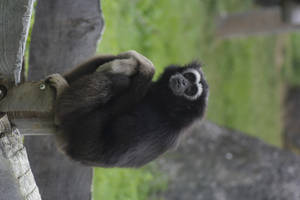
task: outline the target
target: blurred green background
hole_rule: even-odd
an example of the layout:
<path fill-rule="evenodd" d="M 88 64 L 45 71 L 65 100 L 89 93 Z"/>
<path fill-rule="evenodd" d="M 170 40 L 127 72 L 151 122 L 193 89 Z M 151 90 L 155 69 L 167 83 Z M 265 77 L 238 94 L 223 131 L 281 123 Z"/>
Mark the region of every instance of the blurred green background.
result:
<path fill-rule="evenodd" d="M 155 0 L 121 0 L 117 1 L 101 1 L 106 24 L 103 37 L 98 49 L 98 53 L 117 53 L 131 49 L 137 50 L 152 60 L 156 67 L 158 74 L 169 64 L 176 63 L 183 64 L 197 58 L 204 63 L 204 68 L 210 87 L 210 97 L 207 118 L 212 121 L 225 126 L 236 129 L 257 137 L 272 145 L 280 146 L 282 125 L 281 118 L 281 102 L 284 92 L 284 82 L 288 81 L 293 84 L 298 84 L 300 79 L 296 76 L 300 71 L 292 67 L 300 64 L 299 51 L 300 39 L 299 34 L 292 34 L 261 36 L 221 40 L 215 36 L 216 16 L 231 12 L 239 12 L 254 7 L 252 0 L 190 0 L 185 2 L 178 0 L 167 1 Z M 94 190 L 94 200 L 133 200 L 156 199 L 154 194 L 167 188 L 167 179 L 160 174 L 154 163 L 142 169 L 95 169 Z"/>

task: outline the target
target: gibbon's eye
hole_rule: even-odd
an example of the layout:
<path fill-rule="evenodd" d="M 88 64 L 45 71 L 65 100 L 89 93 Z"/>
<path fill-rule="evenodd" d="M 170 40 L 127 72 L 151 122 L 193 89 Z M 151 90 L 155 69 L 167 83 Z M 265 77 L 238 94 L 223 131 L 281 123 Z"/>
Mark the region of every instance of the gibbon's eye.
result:
<path fill-rule="evenodd" d="M 193 69 L 186 69 L 188 70 L 184 71 L 182 75 L 192 83 L 200 83 L 201 77 L 200 73 L 197 70 Z"/>
<path fill-rule="evenodd" d="M 196 95 L 198 92 L 198 86 L 195 84 L 185 90 L 184 92 L 187 96 L 191 96 L 191 97 Z"/>
<path fill-rule="evenodd" d="M 195 74 L 191 72 L 186 72 L 188 73 L 184 73 L 183 76 L 191 82 L 194 83 L 196 82 L 197 78 Z"/>

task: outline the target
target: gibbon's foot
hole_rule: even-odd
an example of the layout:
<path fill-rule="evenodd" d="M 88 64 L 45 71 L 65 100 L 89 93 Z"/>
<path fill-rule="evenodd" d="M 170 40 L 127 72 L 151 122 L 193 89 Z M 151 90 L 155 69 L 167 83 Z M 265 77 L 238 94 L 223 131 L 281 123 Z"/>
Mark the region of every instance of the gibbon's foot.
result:
<path fill-rule="evenodd" d="M 49 75 L 46 80 L 46 83 L 50 84 L 50 86 L 54 87 L 56 90 L 56 99 L 60 96 L 65 89 L 69 87 L 69 85 L 65 79 L 62 75 L 56 73 L 56 74 Z"/>
<path fill-rule="evenodd" d="M 137 66 L 139 66 L 138 71 L 143 74 L 149 74 L 153 75 L 155 72 L 155 68 L 152 62 L 147 58 L 141 54 L 133 50 L 131 50 L 126 52 L 125 52 L 118 55 L 118 57 L 123 58 L 132 58 L 137 62 Z"/>
<path fill-rule="evenodd" d="M 136 60 L 132 58 L 127 58 L 123 59 L 117 59 L 106 63 L 97 68 L 96 72 L 106 72 L 116 74 L 122 74 L 127 76 L 131 76 L 135 74 L 137 71 L 137 66 L 138 64 Z"/>
<path fill-rule="evenodd" d="M 141 73 L 150 74 L 154 74 L 155 69 L 154 66 L 151 61 L 142 55 L 133 50 L 132 50 L 125 52 L 118 55 L 116 56 L 120 59 L 116 59 L 110 62 L 108 62 L 98 67 L 97 72 L 107 72 L 117 74 L 123 74 L 127 76 L 131 76 L 139 72 Z"/>

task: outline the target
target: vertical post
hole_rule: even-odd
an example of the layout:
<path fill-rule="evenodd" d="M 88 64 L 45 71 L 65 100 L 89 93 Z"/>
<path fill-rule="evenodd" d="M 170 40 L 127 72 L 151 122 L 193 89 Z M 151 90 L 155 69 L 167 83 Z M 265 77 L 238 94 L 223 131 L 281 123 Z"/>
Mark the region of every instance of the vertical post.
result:
<path fill-rule="evenodd" d="M 35 22 L 33 29 L 30 47 L 29 72 L 28 76 L 30 80 L 37 80 L 46 76 L 52 73 L 62 73 L 67 71 L 76 65 L 92 56 L 95 52 L 97 44 L 102 32 L 103 22 L 99 0 L 55 0 L 45 1 L 41 0 L 37 2 Z M 86 200 L 91 199 L 91 193 L 93 170 L 91 167 L 85 167 L 72 161 L 56 149 L 56 145 L 52 136 L 42 137 L 26 137 L 25 141 L 32 165 L 32 169 L 35 175 L 43 200 L 61 199 L 68 200 Z"/>
<path fill-rule="evenodd" d="M 27 0 L 20 2 L 16 0 L 1 0 L 0 5 L 0 54 L 0 72 L 2 77 L 8 78 L 15 81 L 16 83 L 20 83 L 20 76 L 22 68 L 22 61 L 25 49 L 25 41 L 28 35 L 29 23 L 31 15 L 32 9 L 33 0 Z"/>
<path fill-rule="evenodd" d="M 26 151 L 23 145 L 23 140 L 16 128 L 12 127 L 6 115 L 2 115 L 0 119 L 0 189 L 0 199 L 15 200 L 37 200 L 41 199 L 30 168 Z M 22 70 L 22 62 L 29 25 L 33 4 L 33 0 L 25 0 L 21 1 L 15 0 L 0 0 L 0 71 L 1 77 L 17 84 L 20 82 L 20 74 Z"/>

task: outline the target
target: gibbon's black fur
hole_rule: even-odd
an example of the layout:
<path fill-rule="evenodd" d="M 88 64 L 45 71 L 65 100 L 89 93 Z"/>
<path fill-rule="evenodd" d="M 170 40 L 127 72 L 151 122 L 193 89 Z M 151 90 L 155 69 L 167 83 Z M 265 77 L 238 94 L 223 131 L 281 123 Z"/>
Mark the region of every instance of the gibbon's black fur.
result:
<path fill-rule="evenodd" d="M 121 73 L 114 73 L 107 71 L 96 71 L 95 67 L 118 58 L 114 56 L 103 56 L 86 62 L 65 77 L 70 86 L 60 95 L 56 107 L 56 114 L 60 124 L 58 128 L 61 147 L 65 153 L 73 159 L 90 166 L 113 167 L 139 167 L 144 165 L 156 158 L 175 144 L 179 137 L 192 122 L 203 117 L 207 103 L 208 87 L 199 63 L 193 62 L 182 67 L 174 65 L 167 67 L 163 73 L 157 81 L 152 82 L 155 67 L 139 63 L 135 72 L 129 75 L 125 75 Z"/>

